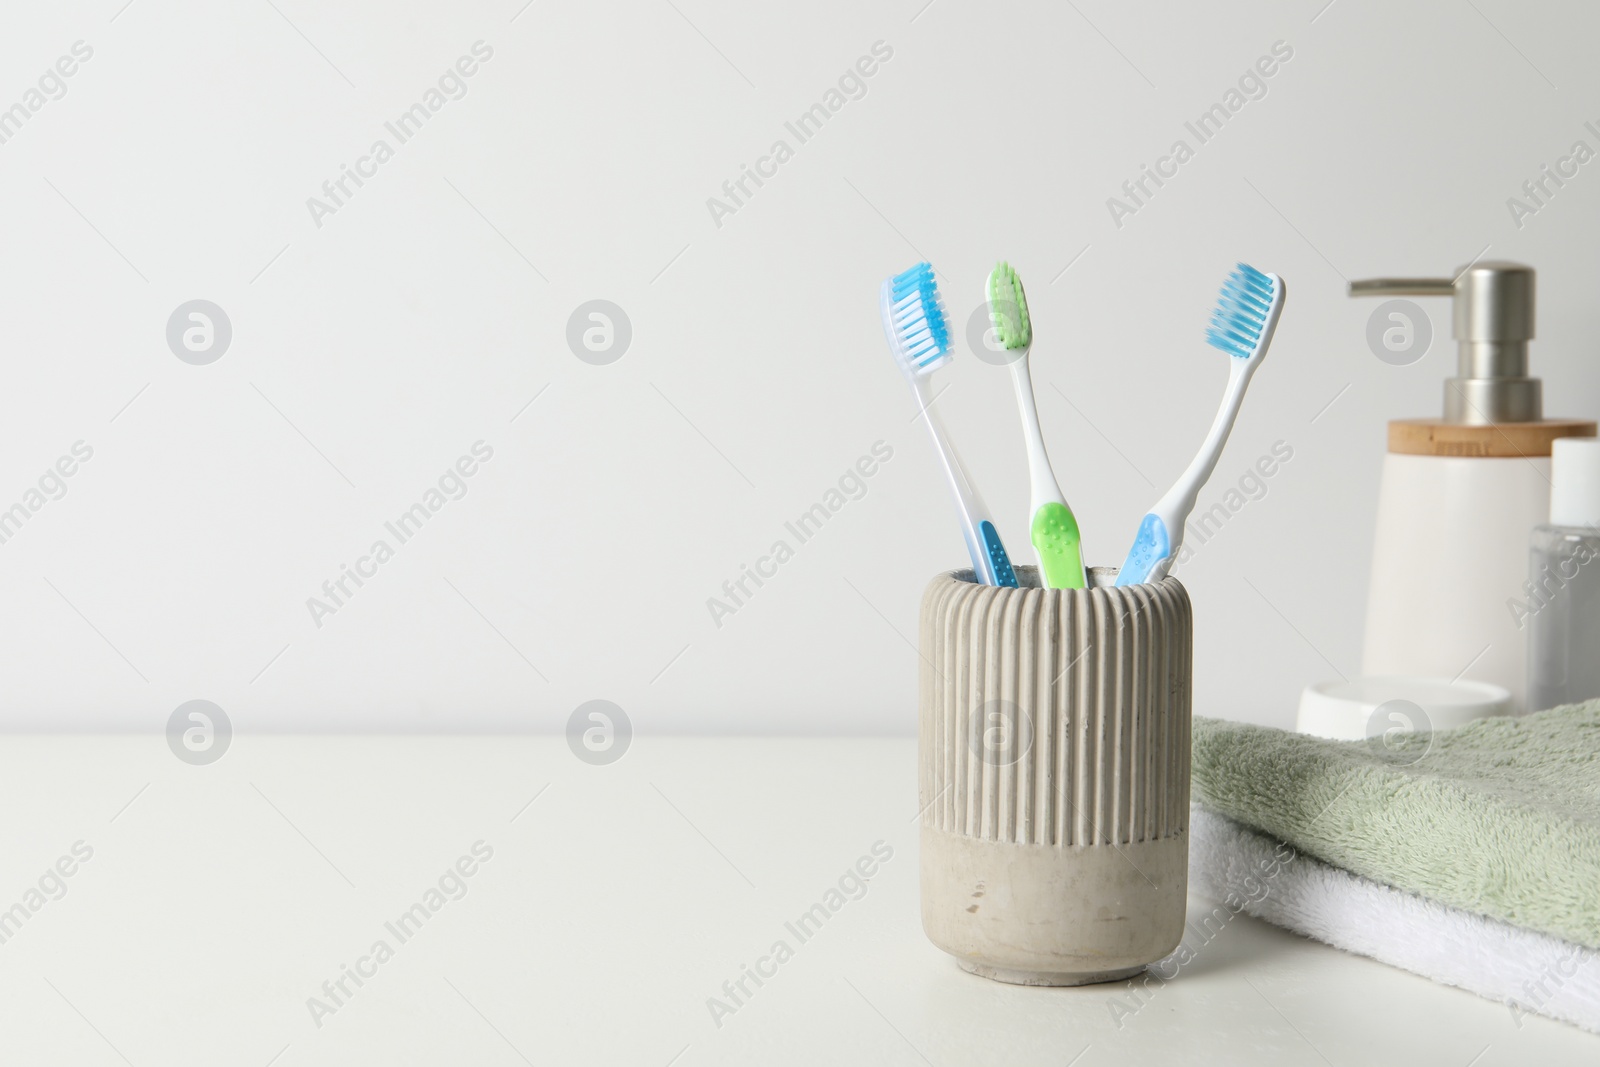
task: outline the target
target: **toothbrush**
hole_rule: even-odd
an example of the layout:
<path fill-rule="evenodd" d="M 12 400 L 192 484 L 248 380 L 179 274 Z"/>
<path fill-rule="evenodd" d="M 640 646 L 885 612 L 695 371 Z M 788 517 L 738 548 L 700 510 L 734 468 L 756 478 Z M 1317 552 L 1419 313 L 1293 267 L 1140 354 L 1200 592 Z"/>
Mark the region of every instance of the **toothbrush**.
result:
<path fill-rule="evenodd" d="M 1029 369 L 1029 358 L 1032 336 L 1030 316 L 1021 280 L 1010 265 L 1001 261 L 989 276 L 986 293 L 990 316 L 1003 348 L 1013 355 L 1009 364 L 1028 452 L 1030 483 L 1030 538 L 1036 553 L 1042 585 L 1046 588 L 1080 589 L 1086 586 L 1078 525 L 1055 479 L 1044 446 Z"/>
<path fill-rule="evenodd" d="M 1229 380 L 1219 411 L 1201 448 L 1184 473 L 1142 520 L 1134 543 L 1116 579 L 1117 587 L 1159 581 L 1166 575 L 1182 544 L 1184 525 L 1195 504 L 1200 489 L 1212 473 L 1238 413 L 1249 380 L 1267 353 L 1285 300 L 1286 288 L 1282 278 L 1241 263 L 1225 281 L 1207 333 L 1207 343 L 1230 356 Z"/>
<path fill-rule="evenodd" d="M 986 585 L 1016 587 L 1018 581 L 997 531 L 933 408 L 928 383 L 933 372 L 951 361 L 948 325 L 931 266 L 925 261 L 883 282 L 880 293 L 880 311 L 886 339 L 918 402 L 919 411 L 928 428 L 958 510 L 963 535 L 977 581 Z"/>

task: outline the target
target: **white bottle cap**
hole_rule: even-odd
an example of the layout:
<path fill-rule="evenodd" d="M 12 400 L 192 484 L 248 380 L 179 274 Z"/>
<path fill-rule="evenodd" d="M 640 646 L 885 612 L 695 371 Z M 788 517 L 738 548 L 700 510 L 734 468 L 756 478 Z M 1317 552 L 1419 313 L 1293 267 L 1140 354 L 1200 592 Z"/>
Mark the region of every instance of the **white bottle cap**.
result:
<path fill-rule="evenodd" d="M 1550 520 L 1551 525 L 1567 527 L 1600 527 L 1600 437 L 1563 437 L 1552 442 L 1552 482 Z"/>

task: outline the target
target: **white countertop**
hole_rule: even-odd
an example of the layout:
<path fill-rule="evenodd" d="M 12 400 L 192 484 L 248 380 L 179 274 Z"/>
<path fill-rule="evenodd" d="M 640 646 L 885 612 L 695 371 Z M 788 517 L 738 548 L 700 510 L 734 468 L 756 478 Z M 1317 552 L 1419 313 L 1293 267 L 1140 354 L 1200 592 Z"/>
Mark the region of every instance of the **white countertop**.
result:
<path fill-rule="evenodd" d="M 907 740 L 638 739 L 616 764 L 592 767 L 576 759 L 562 738 L 236 737 L 220 762 L 196 768 L 175 759 L 162 737 L 26 737 L 0 741 L 0 803 L 5 813 L 0 909 L 30 899 L 39 907 L 0 947 L 0 1063 L 108 1065 L 515 1064 L 906 1064 L 1105 1065 L 1130 1063 L 1496 1065 L 1597 1062 L 1600 1039 L 1547 1019 L 1515 1020 L 1507 1008 L 1238 916 L 1139 1007 L 1125 983 L 1074 989 L 1018 989 L 968 975 L 923 938 L 918 915 L 914 742 Z M 816 903 L 878 841 L 894 851 L 865 889 L 803 943 L 784 926 Z M 722 989 L 784 940 L 793 952 L 735 1005 Z M 336 1004 L 321 987 L 358 963 L 369 974 Z M 386 926 L 417 903 L 438 907 L 402 940 Z M 460 899 L 427 894 L 480 841 L 470 877 L 444 882 Z M 76 845 L 70 877 L 45 877 L 46 894 L 25 896 Z M 334 1009 L 315 1022 L 307 999 L 316 995 Z M 381 939 L 393 957 L 360 963 Z M 734 1007 L 714 1021 L 708 997 Z"/>

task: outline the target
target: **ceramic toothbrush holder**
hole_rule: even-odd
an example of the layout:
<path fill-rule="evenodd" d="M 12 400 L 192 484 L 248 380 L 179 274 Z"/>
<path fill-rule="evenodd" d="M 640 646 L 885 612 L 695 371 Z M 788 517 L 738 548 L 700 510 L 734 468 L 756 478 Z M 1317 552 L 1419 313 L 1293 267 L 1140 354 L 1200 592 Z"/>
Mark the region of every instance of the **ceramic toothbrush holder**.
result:
<path fill-rule="evenodd" d="M 969 569 L 935 577 L 922 601 L 919 758 L 922 917 L 926 935 L 966 970 L 999 981 L 1032 985 L 1075 985 L 1124 979 L 1169 954 L 1180 943 L 1185 920 L 1190 779 L 1192 620 L 1188 594 L 1176 579 L 1117 589 L 1114 568 L 1093 568 L 1087 590 L 1041 590 L 1035 567 L 1018 567 L 1020 589 L 976 585 Z"/>

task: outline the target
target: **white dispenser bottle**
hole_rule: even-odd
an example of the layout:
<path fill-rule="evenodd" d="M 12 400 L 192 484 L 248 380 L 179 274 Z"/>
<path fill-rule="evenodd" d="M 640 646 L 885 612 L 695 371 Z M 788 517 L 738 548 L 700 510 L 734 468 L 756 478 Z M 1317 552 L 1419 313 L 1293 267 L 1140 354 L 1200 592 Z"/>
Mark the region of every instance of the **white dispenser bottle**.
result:
<path fill-rule="evenodd" d="M 1527 343 L 1534 335 L 1535 271 L 1529 267 L 1499 260 L 1470 264 L 1451 279 L 1378 279 L 1350 283 L 1350 295 L 1453 296 L 1453 334 L 1460 350 L 1457 376 L 1445 382 L 1444 418 L 1391 421 L 1380 489 L 1362 667 L 1364 674 L 1483 680 L 1511 691 L 1513 711 L 1524 710 L 1526 637 L 1512 605 L 1524 599 L 1530 531 L 1549 515 L 1551 441 L 1565 436 L 1595 436 L 1594 421 L 1543 420 L 1540 380 L 1527 376 Z"/>

